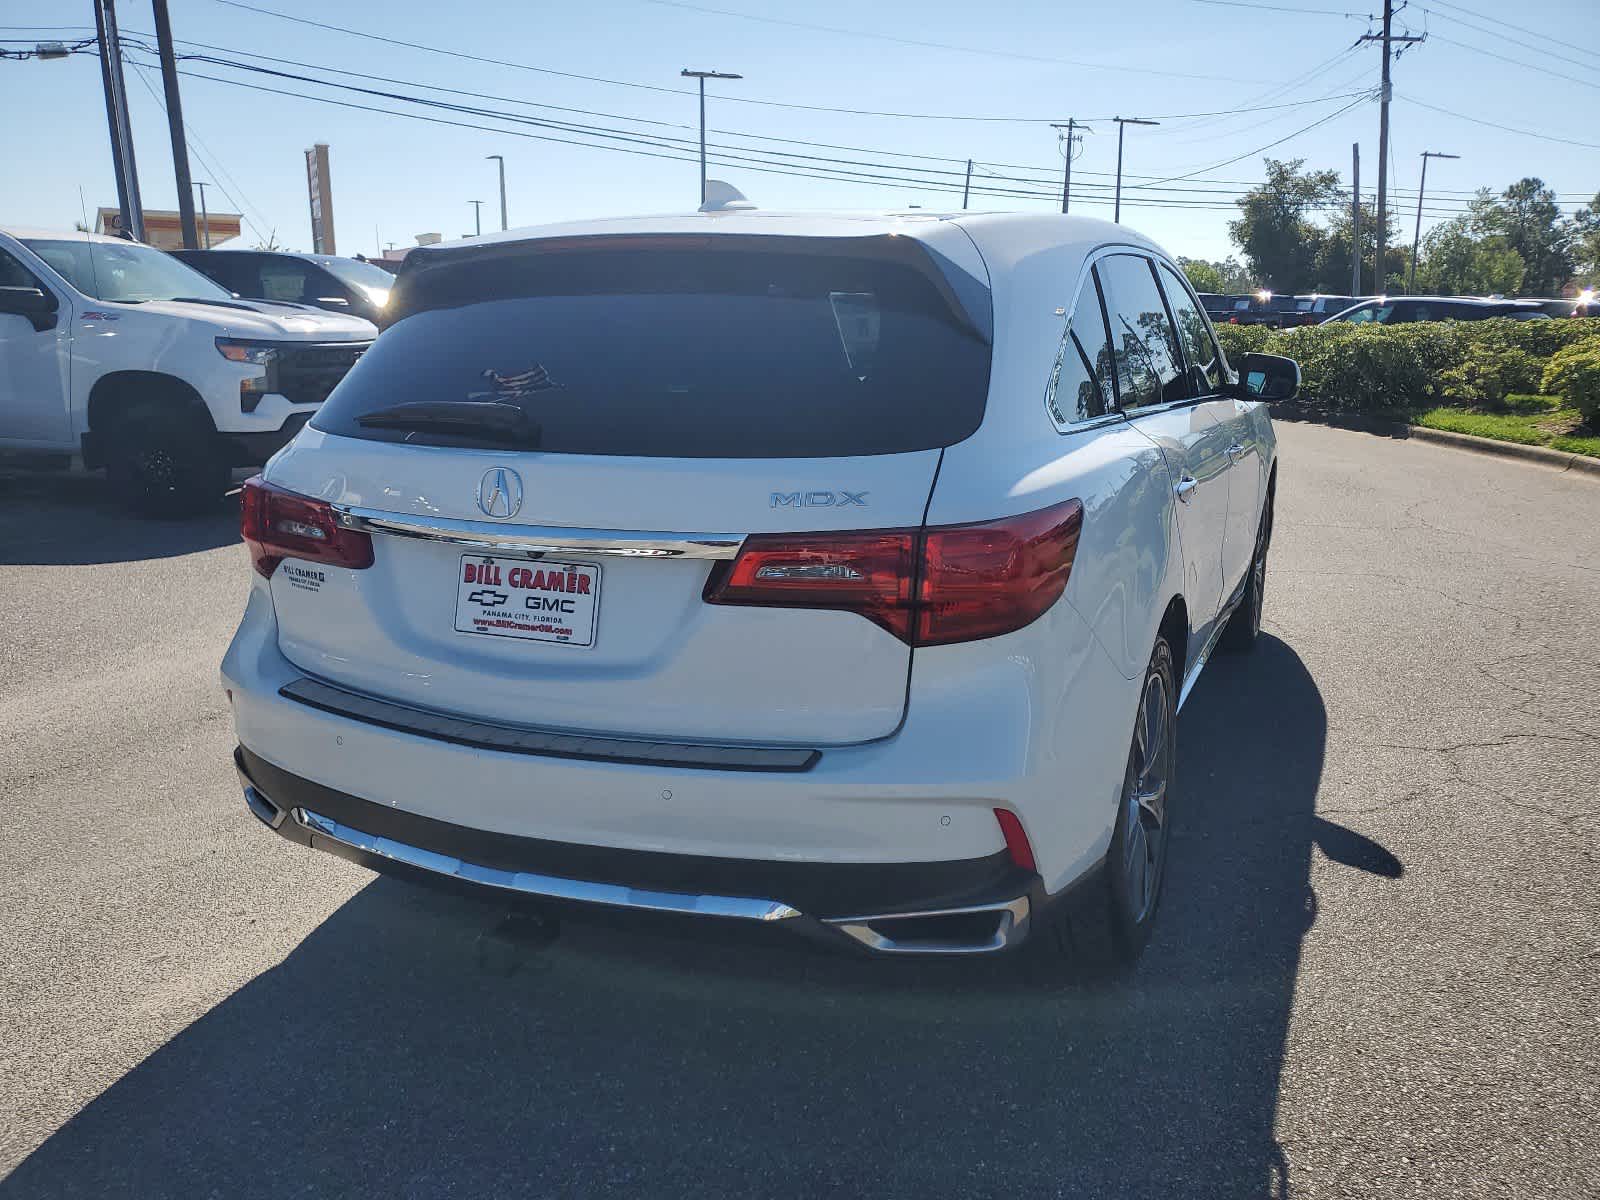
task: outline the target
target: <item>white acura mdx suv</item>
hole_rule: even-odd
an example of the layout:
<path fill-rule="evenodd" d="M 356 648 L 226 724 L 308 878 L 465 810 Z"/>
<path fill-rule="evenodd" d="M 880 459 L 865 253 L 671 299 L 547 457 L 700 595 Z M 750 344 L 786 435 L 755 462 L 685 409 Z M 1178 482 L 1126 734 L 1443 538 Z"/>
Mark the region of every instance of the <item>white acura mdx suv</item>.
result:
<path fill-rule="evenodd" d="M 547 906 L 611 906 L 786 928 L 883 953 L 994 952 L 1027 942 L 1050 956 L 1138 954 L 1158 905 L 1175 812 L 1175 715 L 1216 645 L 1249 649 L 1259 629 L 1276 475 L 1275 440 L 1263 400 L 1293 396 L 1300 374 L 1291 360 L 1252 354 L 1231 369 L 1185 277 L 1156 245 L 1118 225 L 1058 216 L 906 213 L 839 217 L 716 211 L 524 230 L 413 252 L 396 282 L 390 324 L 301 433 L 243 491 L 243 532 L 255 569 L 247 609 L 221 669 L 238 728 L 237 762 L 250 811 L 284 837 L 379 870 Z"/>

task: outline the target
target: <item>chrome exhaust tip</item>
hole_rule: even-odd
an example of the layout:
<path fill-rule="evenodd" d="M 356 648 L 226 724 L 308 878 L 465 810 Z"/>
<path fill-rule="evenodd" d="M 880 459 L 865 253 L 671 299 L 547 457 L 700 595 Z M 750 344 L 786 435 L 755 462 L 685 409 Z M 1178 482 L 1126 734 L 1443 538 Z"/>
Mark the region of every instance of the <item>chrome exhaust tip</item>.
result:
<path fill-rule="evenodd" d="M 875 953 L 900 954 L 971 954 L 995 952 L 1008 948 L 1026 936 L 1030 911 L 1030 899 L 1025 895 L 1007 901 L 949 909 L 832 919 L 826 923 Z"/>
<path fill-rule="evenodd" d="M 243 789 L 245 803 L 252 814 L 270 829 L 277 830 L 287 817 L 287 812 L 279 808 L 253 785 L 245 782 Z"/>

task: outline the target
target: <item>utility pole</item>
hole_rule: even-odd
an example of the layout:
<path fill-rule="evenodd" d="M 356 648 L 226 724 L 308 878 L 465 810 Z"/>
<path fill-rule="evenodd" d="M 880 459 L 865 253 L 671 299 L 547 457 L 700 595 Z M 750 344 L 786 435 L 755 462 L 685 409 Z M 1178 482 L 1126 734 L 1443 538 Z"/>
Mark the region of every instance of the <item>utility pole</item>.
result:
<path fill-rule="evenodd" d="M 1161 123 L 1155 120 L 1132 118 L 1123 118 L 1119 116 L 1114 118 L 1119 127 L 1118 136 L 1118 148 L 1115 196 L 1114 221 L 1120 223 L 1120 206 L 1122 183 L 1123 145 L 1123 136 L 1126 125 L 1130 124 L 1150 126 L 1156 126 Z"/>
<path fill-rule="evenodd" d="M 209 250 L 211 246 L 211 240 L 209 228 L 209 221 L 205 198 L 206 183 L 202 181 L 195 181 L 192 186 L 200 189 L 200 199 L 204 239 L 203 248 Z"/>
<path fill-rule="evenodd" d="M 143 213 L 127 107 L 120 41 L 113 0 L 95 0 L 94 7 L 114 167 L 116 173 L 122 233 L 142 242 L 145 236 Z"/>
<path fill-rule="evenodd" d="M 1351 211 L 1352 267 L 1351 296 L 1355 297 L 1361 294 L 1362 251 L 1361 245 L 1360 172 L 1359 143 L 1352 143 L 1352 207 Z"/>
<path fill-rule="evenodd" d="M 1082 139 L 1074 132 L 1081 128 L 1088 128 L 1076 122 L 1074 118 L 1070 118 L 1065 124 L 1052 123 L 1052 127 L 1058 131 L 1058 144 L 1064 143 L 1064 168 L 1061 210 L 1063 214 L 1069 213 L 1070 197 L 1071 167 L 1076 144 Z M 1064 140 L 1062 134 L 1065 130 Z"/>
<path fill-rule="evenodd" d="M 483 202 L 480 200 L 470 200 L 468 203 L 474 206 L 475 226 L 475 236 L 481 236 L 481 209 Z"/>
<path fill-rule="evenodd" d="M 968 158 L 963 193 L 962 207 L 963 211 L 967 210 L 973 166 L 973 160 Z"/>
<path fill-rule="evenodd" d="M 1397 43 L 1404 47 L 1425 40 L 1425 35 L 1394 37 L 1392 30 L 1395 0 L 1384 0 L 1382 34 L 1364 34 L 1357 42 L 1381 42 L 1382 55 L 1380 105 L 1380 130 L 1376 211 L 1375 290 L 1380 293 L 1385 289 L 1384 263 L 1387 234 L 1387 170 L 1389 155 L 1389 108 L 1392 95 L 1391 66 L 1393 47 Z"/>
<path fill-rule="evenodd" d="M 704 205 L 706 201 L 706 150 L 705 83 L 706 79 L 728 80 L 741 80 L 743 76 L 736 73 L 682 69 L 681 77 L 697 78 L 699 91 L 699 155 L 700 177 L 700 205 Z"/>
<path fill-rule="evenodd" d="M 486 155 L 486 160 L 494 160 L 498 161 L 501 220 L 501 231 L 506 231 L 508 226 L 504 159 L 502 155 Z"/>
<path fill-rule="evenodd" d="M 1421 153 L 1422 167 L 1419 189 L 1416 223 L 1409 275 L 1408 291 L 1415 295 L 1415 286 L 1418 254 L 1420 245 L 1420 226 L 1422 217 L 1423 199 L 1425 190 L 1427 165 L 1430 158 L 1449 159 L 1459 159 L 1460 155 L 1429 151 L 1425 151 Z"/>
<path fill-rule="evenodd" d="M 154 20 L 172 148 L 181 230 L 185 249 L 197 249 L 198 243 L 186 141 L 167 0 L 153 0 Z"/>

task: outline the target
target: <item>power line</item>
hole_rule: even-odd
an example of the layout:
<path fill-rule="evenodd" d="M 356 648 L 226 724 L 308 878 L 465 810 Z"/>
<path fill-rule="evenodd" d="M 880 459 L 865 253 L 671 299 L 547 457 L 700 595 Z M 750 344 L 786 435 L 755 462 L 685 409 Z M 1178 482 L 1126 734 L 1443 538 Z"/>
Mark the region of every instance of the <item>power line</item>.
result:
<path fill-rule="evenodd" d="M 552 76 L 693 98 L 698 92 L 633 81 L 612 79 L 504 60 L 376 34 L 284 13 L 235 0 L 212 0 L 218 4 L 373 41 L 436 54 Z M 802 111 L 825 112 L 846 115 L 899 119 L 937 120 L 982 123 L 1047 124 L 1055 117 L 988 116 L 961 114 L 881 111 L 778 101 L 728 94 L 718 96 L 719 103 L 738 103 Z"/>
<path fill-rule="evenodd" d="M 635 124 L 647 124 L 686 131 L 690 126 L 591 110 L 544 104 L 485 93 L 475 92 L 374 74 L 274 57 L 249 51 L 233 51 L 269 61 L 303 66 L 374 81 L 389 82 L 475 98 L 603 117 Z M 184 54 L 181 59 L 190 62 L 202 62 L 250 72 L 267 74 L 328 87 L 334 87 L 406 102 L 427 104 L 436 103 L 424 98 L 376 89 L 357 88 L 328 80 L 286 71 L 276 71 L 270 68 L 209 55 Z M 777 138 L 734 131 L 714 130 L 721 135 L 738 139 L 786 143 L 818 148 L 835 149 L 880 156 L 912 158 L 924 161 L 963 164 L 965 160 L 949 156 L 919 155 L 831 143 L 818 143 L 795 139 Z M 640 132 L 603 126 L 589 126 L 579 122 L 550 121 L 551 127 L 577 132 L 627 134 Z M 515 120 L 521 118 L 516 114 L 504 114 L 476 106 L 462 105 L 441 105 L 456 111 Z M 1032 172 L 1045 179 L 1054 180 L 1054 169 L 1014 164 L 994 164 Z M 776 151 L 784 157 L 820 158 L 824 161 L 839 162 L 843 160 L 821 156 L 798 155 L 791 151 Z M 185 46 L 201 46 L 214 49 L 231 49 L 185 40 Z M 1151 185 L 1132 183 L 1129 187 L 1137 187 L 1143 190 L 1158 190 Z M 131 42 L 129 44 L 150 53 L 150 47 Z M 1204 188 L 1162 190 L 1204 192 Z M 1245 181 L 1214 181 L 1219 182 L 1237 182 L 1245 186 L 1255 186 Z M 659 135 L 669 141 L 683 141 L 687 139 L 673 139 L 666 135 Z M 1110 187 L 1090 182 L 1087 187 Z M 1334 97 L 1324 97 L 1316 102 L 1326 102 Z M 907 168 L 924 173 L 929 169 Z M 882 166 L 877 163 L 863 164 L 850 165 Z M 942 174 L 959 174 L 952 170 Z M 1147 180 L 1155 177 L 1143 176 Z"/>
<path fill-rule="evenodd" d="M 1502 124 L 1480 118 L 1474 117 L 1441 107 L 1426 103 L 1409 96 L 1398 96 L 1409 103 L 1425 109 L 1472 123 L 1519 135 L 1592 150 L 1600 150 L 1600 143 L 1589 143 Z"/>
<path fill-rule="evenodd" d="M 1600 51 L 1574 45 L 1564 38 L 1543 33 L 1510 23 L 1466 7 L 1451 0 L 1432 0 L 1443 7 L 1466 13 L 1476 18 L 1569 48 L 1596 57 L 1600 57 Z"/>
<path fill-rule="evenodd" d="M 1119 66 L 1096 62 L 981 48 L 858 30 L 710 7 L 677 0 L 646 0 L 647 3 L 683 10 L 829 34 L 953 52 L 1091 69 L 1211 82 L 1234 83 L 1237 77 L 1185 73 L 1155 68 Z"/>
<path fill-rule="evenodd" d="M 258 216 L 263 215 L 252 206 L 242 205 L 221 181 L 222 172 L 218 170 L 218 163 L 213 156 L 201 155 L 192 131 L 184 121 L 185 140 L 191 153 L 202 162 L 212 176 L 212 181 L 239 212 L 242 221 L 254 229 L 258 238 L 265 240 L 266 236 L 247 213 L 247 207 Z M 151 68 L 144 64 L 132 62 L 135 75 L 165 115 L 166 109 L 165 103 L 149 81 L 147 73 Z M 237 180 L 233 180 L 237 188 Z"/>
<path fill-rule="evenodd" d="M 1449 12 L 1441 12 L 1423 6 L 1422 11 L 1434 17 L 1463 26 L 1476 32 L 1532 50 L 1537 53 L 1572 64 L 1582 69 L 1592 71 L 1600 71 L 1600 63 L 1592 63 L 1555 52 L 1549 48 L 1508 36 Z"/>
<path fill-rule="evenodd" d="M 1298 15 L 1324 15 L 1350 18 L 1371 19 L 1368 14 L 1340 10 L 1282 6 L 1270 4 L 1248 2 L 1248 0 L 1195 0 L 1193 2 L 1219 6 L 1291 13 Z"/>
<path fill-rule="evenodd" d="M 1255 155 L 1274 148 L 1302 134 L 1329 122 L 1349 111 L 1371 98 L 1371 93 L 1366 93 L 1335 111 L 1275 141 L 1221 162 L 1185 174 L 1172 176 L 1158 180 L 1158 184 L 1170 183 L 1192 178 L 1197 175 L 1228 166 Z"/>
<path fill-rule="evenodd" d="M 1446 37 L 1437 33 L 1431 33 L 1431 39 L 1489 57 L 1503 62 L 1591 88 L 1600 89 L 1600 82 L 1582 79 L 1538 65 L 1504 55 Z"/>

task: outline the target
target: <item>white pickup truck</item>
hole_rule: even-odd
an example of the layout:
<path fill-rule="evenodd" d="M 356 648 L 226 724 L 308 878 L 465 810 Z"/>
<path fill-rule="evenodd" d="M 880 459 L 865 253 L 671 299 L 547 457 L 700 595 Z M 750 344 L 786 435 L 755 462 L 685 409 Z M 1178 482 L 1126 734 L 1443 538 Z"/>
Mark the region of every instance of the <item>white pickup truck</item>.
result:
<path fill-rule="evenodd" d="M 104 467 L 124 501 L 145 512 L 173 515 L 217 502 L 233 466 L 258 466 L 295 434 L 376 336 L 376 327 L 367 321 L 302 305 L 239 299 L 175 258 L 148 246 L 102 235 L 0 229 L 0 451 L 66 467 L 77 453 L 89 469 Z"/>

